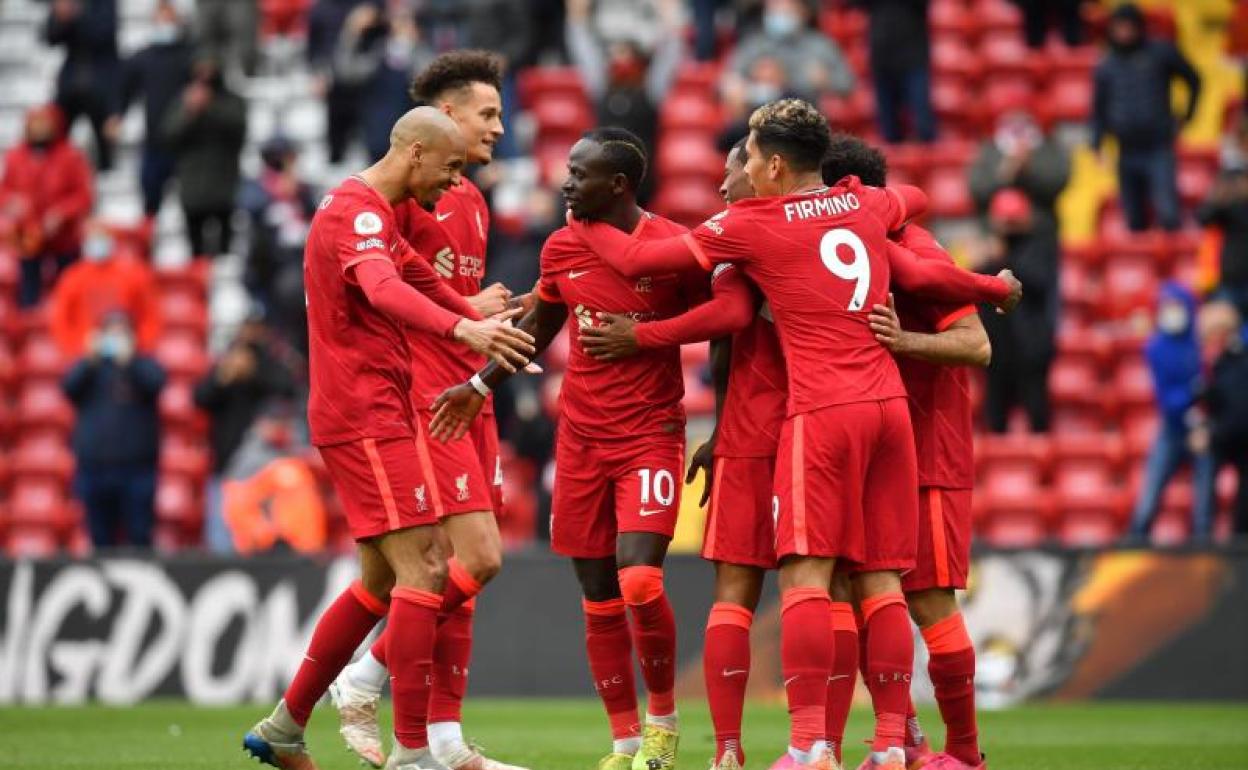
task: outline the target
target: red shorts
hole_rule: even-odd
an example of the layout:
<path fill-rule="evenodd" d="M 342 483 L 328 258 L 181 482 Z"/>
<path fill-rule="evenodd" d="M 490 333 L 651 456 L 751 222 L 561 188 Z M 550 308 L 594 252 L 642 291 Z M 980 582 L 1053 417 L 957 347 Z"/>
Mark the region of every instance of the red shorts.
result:
<path fill-rule="evenodd" d="M 913 436 L 906 398 L 835 405 L 786 419 L 779 444 L 774 490 L 778 499 L 776 545 L 776 556 L 801 555 L 844 558 L 858 571 L 905 570 L 914 566 L 917 522 L 917 467 Z"/>
<path fill-rule="evenodd" d="M 496 515 L 501 512 L 502 494 L 502 477 L 497 430 L 494 415 L 481 415 L 472 422 L 467 433 L 459 439 L 444 443 L 428 437 L 428 426 L 434 415 L 428 411 L 417 411 L 417 443 L 426 446 L 434 477 L 432 502 L 438 519 L 470 512 L 491 511 Z"/>
<path fill-rule="evenodd" d="M 775 463 L 774 457 L 743 458 L 731 457 L 715 457 L 714 462 L 712 492 L 706 520 L 701 557 L 712 561 L 771 569 L 776 567 L 773 497 L 772 491 Z"/>
<path fill-rule="evenodd" d="M 915 568 L 903 575 L 903 589 L 908 592 L 936 588 L 965 589 L 969 565 L 972 524 L 972 489 L 949 489 L 934 487 L 920 487 L 919 492 L 918 543 Z"/>
<path fill-rule="evenodd" d="M 366 439 L 320 447 L 319 451 L 345 511 L 352 536 L 358 541 L 405 528 L 436 524 L 437 519 L 428 486 L 431 478 L 427 455 L 420 452 L 416 441 L 410 438 L 393 439 Z"/>
<path fill-rule="evenodd" d="M 551 545 L 555 552 L 574 558 L 601 558 L 615 554 L 617 533 L 644 532 L 659 534 L 669 538 L 673 535 L 679 509 L 684 467 L 684 436 L 650 436 L 613 444 L 584 442 L 561 428 L 558 433 L 556 449 L 556 466 L 551 515 Z"/>

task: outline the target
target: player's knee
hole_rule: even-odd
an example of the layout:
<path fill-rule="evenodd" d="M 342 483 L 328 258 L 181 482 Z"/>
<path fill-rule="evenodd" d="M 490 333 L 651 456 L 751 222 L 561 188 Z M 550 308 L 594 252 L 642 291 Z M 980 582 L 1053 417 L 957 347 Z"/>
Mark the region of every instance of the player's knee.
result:
<path fill-rule="evenodd" d="M 906 593 L 906 600 L 912 619 L 921 628 L 930 626 L 955 614 L 958 610 L 956 599 L 954 593 L 951 589 L 938 589 L 940 588 Z"/>
<path fill-rule="evenodd" d="M 388 570 L 380 574 L 373 572 L 366 571 L 361 574 L 360 583 L 366 592 L 383 603 L 388 603 L 390 599 L 390 594 L 395 584 L 395 577 L 392 571 Z"/>
<path fill-rule="evenodd" d="M 761 591 L 763 575 L 763 569 L 722 564 L 717 567 L 715 587 L 715 601 L 739 606 L 752 611 L 757 607 Z"/>
<path fill-rule="evenodd" d="M 496 548 L 483 548 L 474 553 L 457 554 L 457 558 L 469 575 L 479 584 L 483 585 L 496 577 L 501 570 L 502 564 L 502 553 Z"/>
<path fill-rule="evenodd" d="M 618 572 L 620 591 L 626 603 L 636 605 L 648 603 L 660 597 L 664 592 L 662 568 L 649 566 L 631 566 L 621 568 Z"/>

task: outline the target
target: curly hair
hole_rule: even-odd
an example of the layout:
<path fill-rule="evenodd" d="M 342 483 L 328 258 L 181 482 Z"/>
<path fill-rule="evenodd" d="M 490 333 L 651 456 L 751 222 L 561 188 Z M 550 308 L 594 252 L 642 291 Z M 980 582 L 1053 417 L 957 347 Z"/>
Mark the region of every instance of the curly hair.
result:
<path fill-rule="evenodd" d="M 432 103 L 449 92 L 467 87 L 474 83 L 483 83 L 501 91 L 503 70 L 502 60 L 497 54 L 483 50 L 460 50 L 446 53 L 437 57 L 414 78 L 409 89 L 409 94 L 414 101 L 420 103 Z"/>
<path fill-rule="evenodd" d="M 814 105 L 801 99 L 787 98 L 771 102 L 756 109 L 750 116 L 749 126 L 756 138 L 757 145 L 766 155 L 779 154 L 798 172 L 819 170 L 830 145 L 830 129 L 827 120 Z"/>
<path fill-rule="evenodd" d="M 625 176 L 634 191 L 638 188 L 645 176 L 648 163 L 644 142 L 630 131 L 617 127 L 600 127 L 586 132 L 581 138 L 598 144 L 602 149 L 602 156 L 614 173 L 619 173 Z"/>
<path fill-rule="evenodd" d="M 857 176 L 864 184 L 875 187 L 885 187 L 887 172 L 887 162 L 883 153 L 859 138 L 845 133 L 837 133 L 832 136 L 829 149 L 822 166 L 822 177 L 825 184 L 834 185 L 843 178 L 850 175 Z"/>

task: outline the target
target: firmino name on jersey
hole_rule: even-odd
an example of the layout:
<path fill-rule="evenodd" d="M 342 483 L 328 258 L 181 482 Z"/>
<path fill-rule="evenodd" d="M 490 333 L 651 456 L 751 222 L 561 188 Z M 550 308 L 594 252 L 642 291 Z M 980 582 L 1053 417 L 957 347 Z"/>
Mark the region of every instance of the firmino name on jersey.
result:
<path fill-rule="evenodd" d="M 787 221 L 820 217 L 835 216 L 860 209 L 860 201 L 852 191 L 832 196 L 824 196 L 794 201 L 785 204 L 784 209 Z"/>

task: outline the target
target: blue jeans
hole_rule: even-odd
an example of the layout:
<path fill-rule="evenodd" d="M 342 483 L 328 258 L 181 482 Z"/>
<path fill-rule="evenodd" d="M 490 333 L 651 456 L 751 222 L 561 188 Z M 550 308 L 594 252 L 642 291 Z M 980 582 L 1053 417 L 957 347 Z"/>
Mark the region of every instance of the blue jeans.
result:
<path fill-rule="evenodd" d="M 1181 222 L 1179 195 L 1177 186 L 1176 155 L 1173 146 L 1165 146 L 1152 149 L 1120 149 L 1118 171 L 1121 203 L 1129 229 L 1135 232 L 1145 231 L 1148 226 L 1147 212 L 1150 203 L 1158 225 L 1168 231 L 1179 230 Z"/>
<path fill-rule="evenodd" d="M 931 77 L 929 68 L 920 68 L 899 73 L 873 68 L 873 79 L 876 99 L 877 121 L 880 133 L 888 143 L 903 142 L 902 109 L 908 109 L 912 125 L 917 139 L 922 142 L 932 142 L 936 135 L 936 122 L 931 103 Z"/>
<path fill-rule="evenodd" d="M 168 183 L 174 174 L 175 166 L 175 159 L 172 154 L 155 143 L 144 143 L 142 154 L 140 172 L 140 182 L 143 194 L 145 215 L 155 216 L 160 209 Z"/>
<path fill-rule="evenodd" d="M 75 481 L 75 490 L 85 509 L 88 527 L 93 544 L 96 548 L 126 545 L 145 548 L 151 546 L 155 514 L 154 509 L 156 482 L 155 468 L 123 468 L 78 469 Z M 125 538 L 118 538 L 118 531 L 124 528 Z"/>
<path fill-rule="evenodd" d="M 1131 536 L 1146 537 L 1151 530 L 1166 485 L 1184 462 L 1190 462 L 1193 472 L 1193 512 L 1192 533 L 1194 537 L 1207 538 L 1211 535 L 1215 495 L 1215 462 L 1209 453 L 1194 454 L 1187 446 L 1187 430 L 1164 422 L 1149 455 L 1141 492 L 1131 519 Z"/>
<path fill-rule="evenodd" d="M 232 534 L 224 518 L 224 499 L 223 490 L 224 480 L 222 476 L 214 475 L 207 481 L 205 501 L 204 539 L 205 544 L 211 552 L 218 554 L 231 554 L 236 553 L 232 538 Z"/>

